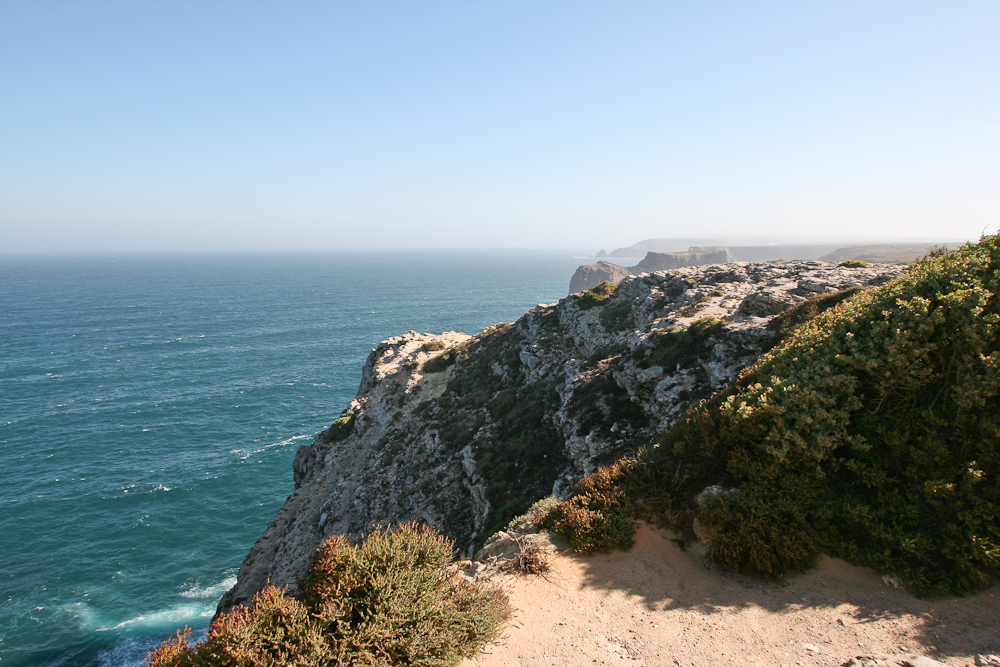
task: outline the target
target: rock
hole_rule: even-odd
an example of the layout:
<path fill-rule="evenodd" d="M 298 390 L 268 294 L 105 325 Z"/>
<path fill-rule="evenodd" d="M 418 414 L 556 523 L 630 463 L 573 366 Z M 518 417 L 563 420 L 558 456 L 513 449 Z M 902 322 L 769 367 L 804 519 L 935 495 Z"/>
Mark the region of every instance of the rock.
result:
<path fill-rule="evenodd" d="M 864 655 L 855 657 L 842 664 L 842 667 L 946 667 L 945 664 L 928 657 L 905 653 L 901 653 L 893 656 L 886 656 Z"/>
<path fill-rule="evenodd" d="M 294 490 L 242 563 L 236 584 L 219 603 L 220 612 L 249 600 L 265 585 L 287 586 L 293 595 L 317 548 L 332 534 L 347 534 L 358 540 L 374 528 L 416 519 L 439 527 L 463 556 L 470 556 L 492 535 L 539 498 L 566 493 L 579 478 L 649 443 L 694 403 L 727 384 L 775 342 L 767 325 L 774 312 L 806 300 L 799 287 L 804 281 L 822 291 L 879 283 L 901 273 L 904 267 L 881 265 L 850 269 L 825 262 L 789 262 L 778 264 L 725 263 L 681 268 L 625 278 L 614 295 L 603 304 L 583 311 L 574 295 L 533 309 L 515 323 L 502 323 L 472 337 L 452 331 L 437 336 L 413 332 L 387 339 L 374 349 L 363 366 L 358 394 L 348 407 L 355 420 L 338 441 L 320 436 L 309 446 L 298 449 L 293 466 Z M 708 316 L 714 321 L 680 357 L 670 352 L 671 338 Z M 425 368 L 426 363 L 447 353 L 454 363 Z M 770 304 L 748 314 L 743 303 Z"/>
<path fill-rule="evenodd" d="M 692 266 L 696 266 L 708 264 L 723 264 L 734 261 L 732 257 L 724 247 L 700 252 L 670 253 L 648 252 L 645 258 L 638 264 L 630 269 L 633 274 L 648 273 Z"/>
<path fill-rule="evenodd" d="M 606 281 L 617 283 L 633 274 L 628 268 L 604 261 L 600 261 L 596 264 L 579 266 L 571 279 L 569 289 L 570 294 L 585 291 Z"/>
<path fill-rule="evenodd" d="M 975 665 L 978 667 L 1000 667 L 1000 656 L 992 654 L 977 654 L 975 657 Z"/>
<path fill-rule="evenodd" d="M 698 265 L 730 262 L 734 259 L 725 249 L 721 248 L 700 252 L 672 253 L 648 252 L 643 260 L 633 267 L 625 267 L 601 260 L 596 264 L 579 266 L 570 281 L 569 294 L 573 294 L 590 289 L 606 281 L 617 283 L 630 276 Z"/>

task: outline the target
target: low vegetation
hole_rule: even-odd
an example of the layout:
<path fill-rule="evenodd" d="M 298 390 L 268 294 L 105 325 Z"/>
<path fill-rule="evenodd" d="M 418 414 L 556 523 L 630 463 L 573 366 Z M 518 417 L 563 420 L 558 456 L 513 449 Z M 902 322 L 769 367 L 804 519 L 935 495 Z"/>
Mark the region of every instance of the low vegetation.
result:
<path fill-rule="evenodd" d="M 843 267 L 852 268 L 867 268 L 868 263 L 862 260 L 849 259 L 839 263 L 839 266 Z"/>
<path fill-rule="evenodd" d="M 355 411 L 348 409 L 343 411 L 338 419 L 334 421 L 331 425 L 322 435 L 324 442 L 329 443 L 339 442 L 345 439 L 352 431 L 356 416 Z"/>
<path fill-rule="evenodd" d="M 578 299 L 577 304 L 581 310 L 587 310 L 599 305 L 603 305 L 617 290 L 617 284 L 611 281 L 605 281 L 587 291 Z"/>
<path fill-rule="evenodd" d="M 776 331 L 790 331 L 773 350 L 743 372 L 731 387 L 693 406 L 675 426 L 637 456 L 580 481 L 572 497 L 550 513 L 549 523 L 584 553 L 628 546 L 636 517 L 657 520 L 693 540 L 696 526 L 711 560 L 725 568 L 770 579 L 810 567 L 821 552 L 903 578 L 918 594 L 959 594 L 984 588 L 1000 567 L 1000 348 L 996 331 L 1000 317 L 1000 236 L 991 236 L 949 254 L 930 255 L 899 278 L 879 288 L 834 297 L 842 302 L 812 318 L 808 308 L 830 305 L 816 302 L 775 322 Z M 673 359 L 674 341 L 656 351 L 665 364 Z"/>
<path fill-rule="evenodd" d="M 499 590 L 450 573 L 445 569 L 454 556 L 451 542 L 430 528 L 408 522 L 395 530 L 373 533 L 355 547 L 342 536 L 334 536 L 320 548 L 303 586 L 303 600 L 288 597 L 281 588 L 269 587 L 257 594 L 249 607 L 238 607 L 216 619 L 203 641 L 190 645 L 190 630 L 186 628 L 147 656 L 148 667 L 295 667 L 348 666 L 388 667 L 397 665 L 439 667 L 456 664 L 496 638 L 511 613 L 506 597 Z"/>
<path fill-rule="evenodd" d="M 707 317 L 694 321 L 689 327 L 675 327 L 651 338 L 648 347 L 640 347 L 633 353 L 640 366 L 646 368 L 657 366 L 672 370 L 678 366 L 690 363 L 697 363 L 699 350 L 726 324 L 714 317 Z"/>
<path fill-rule="evenodd" d="M 459 349 L 452 349 L 434 357 L 426 362 L 422 368 L 425 373 L 432 373 L 443 372 L 457 361 Z M 443 349 L 443 343 L 440 348 L 436 344 L 441 341 L 435 341 L 424 346 L 425 350 L 431 351 Z"/>

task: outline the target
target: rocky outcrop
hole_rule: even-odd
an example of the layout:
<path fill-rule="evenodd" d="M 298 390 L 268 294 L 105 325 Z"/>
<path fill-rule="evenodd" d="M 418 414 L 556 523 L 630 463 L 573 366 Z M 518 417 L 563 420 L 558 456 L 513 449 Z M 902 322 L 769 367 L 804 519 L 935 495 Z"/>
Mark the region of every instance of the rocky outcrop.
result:
<path fill-rule="evenodd" d="M 220 611 L 247 601 L 269 581 L 293 592 L 317 547 L 332 534 L 362 535 L 376 525 L 415 519 L 438 526 L 464 554 L 472 554 L 486 539 L 544 495 L 564 495 L 577 479 L 644 445 L 679 418 L 691 403 L 723 387 L 774 343 L 776 335 L 768 325 L 775 314 L 814 295 L 851 287 L 879 284 L 903 271 L 900 266 L 874 265 L 859 269 L 815 261 L 763 264 L 727 263 L 660 271 L 624 279 L 611 299 L 591 308 L 576 295 L 533 309 L 515 323 L 502 323 L 471 337 L 457 332 L 434 335 L 411 332 L 385 341 L 373 350 L 364 367 L 358 395 L 335 423 L 295 455 L 293 491 L 241 565 L 236 586 L 221 600 Z"/>
<path fill-rule="evenodd" d="M 713 240 L 690 238 L 675 238 L 673 239 L 646 239 L 626 248 L 617 248 L 609 253 L 607 257 L 618 258 L 643 257 L 648 251 L 666 253 L 683 251 L 694 252 L 706 249 L 706 246 L 723 247 L 727 248 L 733 256 L 734 261 L 764 262 L 778 259 L 791 260 L 811 260 L 820 258 L 827 253 L 837 250 L 843 245 L 816 244 L 747 245 L 734 245 L 734 241 Z"/>
<path fill-rule="evenodd" d="M 571 294 L 587 290 L 606 281 L 619 283 L 627 277 L 640 274 L 705 264 L 732 262 L 733 258 L 725 248 L 712 248 L 697 252 L 671 253 L 649 252 L 640 263 L 632 267 L 624 267 L 605 261 L 598 262 L 597 264 L 580 266 L 571 278 L 569 292 Z"/>
<path fill-rule="evenodd" d="M 634 274 L 629 268 L 620 266 L 606 261 L 601 261 L 595 264 L 580 266 L 571 278 L 569 292 L 571 294 L 587 290 L 606 281 L 617 283 Z"/>
<path fill-rule="evenodd" d="M 902 653 L 894 655 L 864 655 L 855 657 L 843 663 L 841 667 L 946 667 L 945 663 L 940 662 L 929 657 L 910 653 Z M 819 653 L 818 649 L 815 653 Z"/>
<path fill-rule="evenodd" d="M 680 252 L 670 253 L 648 252 L 645 258 L 636 265 L 630 268 L 631 272 L 635 275 L 645 273 L 706 264 L 717 264 L 731 262 L 735 260 L 726 248 L 711 248 L 699 251 Z"/>

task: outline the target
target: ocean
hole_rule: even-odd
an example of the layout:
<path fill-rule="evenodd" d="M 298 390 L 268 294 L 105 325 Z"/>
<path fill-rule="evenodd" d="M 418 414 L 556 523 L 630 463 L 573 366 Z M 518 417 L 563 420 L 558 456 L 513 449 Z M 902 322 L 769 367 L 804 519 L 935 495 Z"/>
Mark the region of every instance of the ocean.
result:
<path fill-rule="evenodd" d="M 296 450 L 336 418 L 357 391 L 363 362 L 378 341 L 408 331 L 473 333 L 501 321 L 513 321 L 535 305 L 563 298 L 574 269 L 586 261 L 569 252 L 509 252 L 369 253 L 238 255 L 0 257 L 0 667 L 51 666 L 123 667 L 143 664 L 145 653 L 185 624 L 203 633 L 222 593 L 233 584 L 240 562 L 293 487 L 291 462 Z"/>

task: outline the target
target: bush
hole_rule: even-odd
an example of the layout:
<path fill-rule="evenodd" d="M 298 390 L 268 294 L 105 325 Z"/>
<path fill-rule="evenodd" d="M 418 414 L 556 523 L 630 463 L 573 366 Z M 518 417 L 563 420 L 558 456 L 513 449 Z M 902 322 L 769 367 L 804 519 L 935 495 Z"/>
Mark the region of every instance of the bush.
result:
<path fill-rule="evenodd" d="M 742 373 L 734 385 L 695 406 L 601 494 L 615 507 L 645 508 L 689 538 L 696 521 L 702 526 L 710 558 L 726 568 L 773 578 L 805 568 L 822 552 L 901 577 L 919 594 L 959 594 L 983 588 L 1000 566 L 1000 346 L 996 330 L 1000 319 L 1000 236 L 991 236 L 946 255 L 928 257 L 900 277 L 876 289 L 858 293 L 793 330 L 782 343 Z M 590 483 L 583 483 L 562 514 L 592 506 Z M 694 499 L 702 489 L 715 484 L 739 490 L 698 504 Z M 589 541 L 593 522 L 582 517 L 560 524 Z"/>
<path fill-rule="evenodd" d="M 450 574 L 445 568 L 454 556 L 451 542 L 430 528 L 408 522 L 391 531 L 374 532 L 356 547 L 341 536 L 334 536 L 321 547 L 303 584 L 303 601 L 287 597 L 282 590 L 270 586 L 259 593 L 248 608 L 236 608 L 214 621 L 205 640 L 188 648 L 190 631 L 186 629 L 147 657 L 150 667 L 267 667 L 336 665 L 393 666 L 454 666 L 497 637 L 510 612 L 506 597 L 499 590 Z"/>
<path fill-rule="evenodd" d="M 270 586 L 255 595 L 250 607 L 237 607 L 213 622 L 205 639 L 193 646 L 187 647 L 190 631 L 186 628 L 147 657 L 147 664 L 153 667 L 258 666 L 320 667 L 331 663 L 334 657 L 318 623 L 311 617 L 304 604 L 285 595 L 282 589 Z"/>
<path fill-rule="evenodd" d="M 820 314 L 864 290 L 862 287 L 856 286 L 829 293 L 819 294 L 812 296 L 805 301 L 788 308 L 777 315 L 768 323 L 767 328 L 774 333 L 771 347 L 775 346 L 788 337 L 795 328 L 816 317 Z"/>
<path fill-rule="evenodd" d="M 629 461 L 625 459 L 606 469 L 583 478 L 577 484 L 568 500 L 556 506 L 542 522 L 542 526 L 551 529 L 566 540 L 575 550 L 584 555 L 629 548 L 633 545 L 636 526 L 633 519 L 628 495 L 623 482 L 627 475 Z"/>
<path fill-rule="evenodd" d="M 845 260 L 839 263 L 839 266 L 843 267 L 852 268 L 867 268 L 868 265 L 866 261 L 850 259 L 849 260 Z"/>
<path fill-rule="evenodd" d="M 329 443 L 340 442 L 347 438 L 352 431 L 356 416 L 355 410 L 347 409 L 342 412 L 340 417 L 332 423 L 330 427 L 323 433 L 323 438 L 324 442 Z"/>
<path fill-rule="evenodd" d="M 698 358 L 698 352 L 713 336 L 725 328 L 725 323 L 713 317 L 705 317 L 691 323 L 687 328 L 681 327 L 675 327 L 651 339 L 651 355 L 640 359 L 640 367 L 647 368 L 654 366 L 660 366 L 669 371 L 673 371 L 678 364 L 687 363 L 695 363 Z"/>
<path fill-rule="evenodd" d="M 440 340 L 437 340 L 425 343 L 421 346 L 423 350 L 428 352 L 444 350 L 446 347 L 446 343 Z"/>
<path fill-rule="evenodd" d="M 617 289 L 617 284 L 611 281 L 605 281 L 587 291 L 578 299 L 577 304 L 581 310 L 587 310 L 596 306 L 602 305 L 614 294 Z"/>
<path fill-rule="evenodd" d="M 425 373 L 433 373 L 442 372 L 455 363 L 458 355 L 456 351 L 448 351 L 431 359 L 424 364 L 423 369 Z"/>

